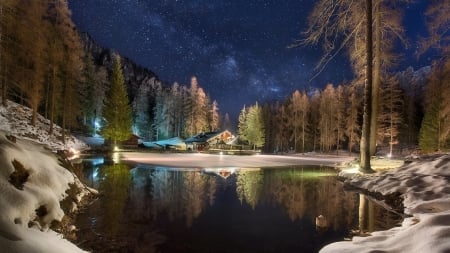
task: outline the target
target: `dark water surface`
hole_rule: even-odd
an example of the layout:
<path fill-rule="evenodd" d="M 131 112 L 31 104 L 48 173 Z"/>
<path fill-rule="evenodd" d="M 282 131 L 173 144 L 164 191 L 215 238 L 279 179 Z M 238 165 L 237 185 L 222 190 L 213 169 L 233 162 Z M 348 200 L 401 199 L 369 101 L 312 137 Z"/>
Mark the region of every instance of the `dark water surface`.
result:
<path fill-rule="evenodd" d="M 247 168 L 190 169 L 118 164 L 104 166 L 102 158 L 84 160 L 82 172 L 88 185 L 101 190 L 100 198 L 78 216 L 77 225 L 79 230 L 77 243 L 81 248 L 95 252 L 197 252 L 317 252 L 326 244 L 348 238 L 351 232 L 360 228 L 366 231 L 385 229 L 397 225 L 401 218 L 368 201 L 357 193 L 344 191 L 341 183 L 335 179 L 336 172 L 333 168 L 319 167 Z"/>

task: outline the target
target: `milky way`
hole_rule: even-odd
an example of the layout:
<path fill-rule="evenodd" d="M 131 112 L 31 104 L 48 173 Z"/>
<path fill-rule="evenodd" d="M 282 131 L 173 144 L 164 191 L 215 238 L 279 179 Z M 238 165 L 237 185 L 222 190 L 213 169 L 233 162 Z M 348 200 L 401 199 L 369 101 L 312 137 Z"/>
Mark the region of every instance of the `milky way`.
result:
<path fill-rule="evenodd" d="M 310 87 L 322 87 L 327 83 L 339 83 L 352 78 L 345 56 L 339 56 L 317 77 L 311 80 L 315 73 L 313 69 L 321 56 L 320 48 L 300 48 L 288 49 L 288 45 L 299 38 L 306 24 L 306 19 L 315 1 L 301 0 L 268 1 L 240 0 L 232 1 L 210 0 L 206 1 L 156 0 L 73 0 L 68 3 L 73 12 L 73 19 L 80 30 L 88 32 L 96 42 L 105 47 L 115 49 L 121 54 L 156 73 L 160 79 L 170 84 L 177 82 L 189 86 L 190 77 L 196 75 L 200 84 L 213 100 L 218 100 L 222 113 L 228 112 L 235 117 L 244 104 L 254 104 L 257 100 L 261 103 L 273 99 L 282 99 L 292 94 L 295 89 L 301 90 Z M 413 30 L 410 36 L 418 36 Z M 417 13 L 415 22 L 424 21 L 417 18 Z M 423 8 L 416 4 L 411 7 Z"/>

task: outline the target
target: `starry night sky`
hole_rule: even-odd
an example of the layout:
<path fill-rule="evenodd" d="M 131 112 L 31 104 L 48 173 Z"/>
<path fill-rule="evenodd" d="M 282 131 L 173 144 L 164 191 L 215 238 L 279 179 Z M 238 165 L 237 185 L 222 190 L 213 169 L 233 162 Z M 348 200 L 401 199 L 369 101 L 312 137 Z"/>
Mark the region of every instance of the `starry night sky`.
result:
<path fill-rule="evenodd" d="M 328 83 L 338 84 L 353 79 L 345 55 L 339 56 L 327 66 L 323 72 L 311 81 L 315 73 L 313 69 L 322 55 L 320 48 L 287 48 L 294 40 L 300 38 L 300 33 L 305 29 L 307 17 L 316 1 L 312 0 L 132 0 L 70 0 L 69 4 L 74 22 L 81 31 L 88 32 L 96 42 L 102 46 L 116 50 L 122 55 L 130 58 L 136 63 L 153 71 L 164 81 L 171 85 L 174 81 L 189 86 L 191 76 L 196 75 L 199 83 L 210 96 L 212 100 L 217 100 L 222 113 L 228 112 L 232 117 L 236 117 L 244 104 L 249 105 L 274 99 L 283 99 L 290 95 L 297 89 L 301 90 L 310 87 L 323 87 Z M 430 64 L 431 57 L 422 57 L 418 62 L 413 56 L 418 35 L 425 35 L 424 20 L 423 14 L 426 8 L 426 0 L 416 0 L 415 3 L 407 5 L 405 16 L 406 33 L 411 42 L 409 48 L 399 47 L 404 55 L 398 69 L 404 69 L 411 64 L 415 69 Z"/>

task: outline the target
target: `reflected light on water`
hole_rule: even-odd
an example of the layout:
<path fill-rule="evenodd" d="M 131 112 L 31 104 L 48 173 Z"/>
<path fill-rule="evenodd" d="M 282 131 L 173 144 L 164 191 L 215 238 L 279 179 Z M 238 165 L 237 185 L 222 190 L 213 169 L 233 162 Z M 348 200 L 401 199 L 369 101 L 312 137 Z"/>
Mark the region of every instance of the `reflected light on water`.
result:
<path fill-rule="evenodd" d="M 119 152 L 114 152 L 112 156 L 112 159 L 116 165 L 118 162 L 119 164 L 120 158 Z"/>

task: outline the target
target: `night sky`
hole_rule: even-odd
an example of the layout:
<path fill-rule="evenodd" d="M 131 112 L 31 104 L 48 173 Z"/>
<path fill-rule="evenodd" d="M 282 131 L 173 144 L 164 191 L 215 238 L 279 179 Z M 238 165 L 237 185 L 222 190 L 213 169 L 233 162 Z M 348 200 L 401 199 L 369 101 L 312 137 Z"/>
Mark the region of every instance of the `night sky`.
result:
<path fill-rule="evenodd" d="M 199 84 L 212 99 L 218 101 L 222 113 L 228 112 L 232 117 L 236 117 L 244 104 L 251 105 L 257 101 L 261 103 L 274 99 L 283 99 L 290 95 L 297 89 L 302 90 L 309 87 L 323 87 L 328 83 L 338 84 L 353 79 L 345 55 L 339 56 L 327 66 L 321 74 L 310 80 L 317 73 L 313 70 L 321 56 L 321 48 L 287 48 L 305 29 L 307 17 L 316 1 L 312 0 L 194 0 L 190 1 L 172 0 L 69 0 L 75 25 L 82 31 L 88 32 L 97 43 L 104 47 L 110 48 L 131 59 L 136 63 L 155 72 L 159 78 L 169 84 L 176 82 L 189 86 L 190 76 L 197 76 Z M 404 22 L 407 36 L 410 40 L 410 47 L 398 46 L 404 56 L 397 69 L 403 69 L 411 65 L 416 69 L 430 63 L 431 58 L 426 56 L 417 61 L 413 56 L 419 34 L 425 36 L 424 19 L 423 15 L 427 0 L 416 0 L 415 3 L 407 5 Z"/>

